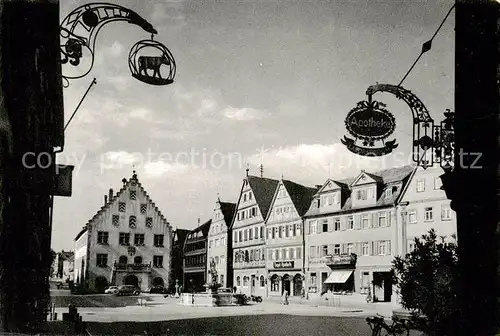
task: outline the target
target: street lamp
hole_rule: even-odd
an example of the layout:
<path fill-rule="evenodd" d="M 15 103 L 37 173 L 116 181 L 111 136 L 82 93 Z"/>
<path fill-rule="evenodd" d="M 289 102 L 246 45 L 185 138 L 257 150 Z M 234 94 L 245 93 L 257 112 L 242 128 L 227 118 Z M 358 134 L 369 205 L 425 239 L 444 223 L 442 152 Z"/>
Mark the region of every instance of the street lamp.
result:
<path fill-rule="evenodd" d="M 137 42 L 132 48 L 129 54 L 129 68 L 133 77 L 142 82 L 153 85 L 167 85 L 173 82 L 176 70 L 175 61 L 171 52 L 162 44 L 154 39 L 157 30 L 147 21 L 134 11 L 121 6 L 107 3 L 90 3 L 77 8 L 67 15 L 60 26 L 61 43 L 60 47 L 61 55 L 61 63 L 67 66 L 63 70 L 63 77 L 66 81 L 66 88 L 69 84 L 69 80 L 85 77 L 92 69 L 95 59 L 95 44 L 98 33 L 102 27 L 108 23 L 119 21 L 124 21 L 138 26 L 151 35 L 151 39 Z M 162 77 L 159 70 L 163 64 L 169 68 L 168 76 Z M 71 73 L 78 66 L 78 71 Z"/>

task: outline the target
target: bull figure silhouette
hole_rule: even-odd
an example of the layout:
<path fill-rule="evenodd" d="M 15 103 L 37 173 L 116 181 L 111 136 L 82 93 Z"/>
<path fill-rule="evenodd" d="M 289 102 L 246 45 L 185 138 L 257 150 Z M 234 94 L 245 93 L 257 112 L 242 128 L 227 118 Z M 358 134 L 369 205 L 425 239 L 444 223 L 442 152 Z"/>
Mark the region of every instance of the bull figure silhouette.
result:
<path fill-rule="evenodd" d="M 169 59 L 165 56 L 140 56 L 138 60 L 139 66 L 139 74 L 144 73 L 144 75 L 149 77 L 147 70 L 149 69 L 153 70 L 153 77 L 162 78 L 160 72 L 160 68 L 162 64 L 169 65 L 171 64 Z"/>

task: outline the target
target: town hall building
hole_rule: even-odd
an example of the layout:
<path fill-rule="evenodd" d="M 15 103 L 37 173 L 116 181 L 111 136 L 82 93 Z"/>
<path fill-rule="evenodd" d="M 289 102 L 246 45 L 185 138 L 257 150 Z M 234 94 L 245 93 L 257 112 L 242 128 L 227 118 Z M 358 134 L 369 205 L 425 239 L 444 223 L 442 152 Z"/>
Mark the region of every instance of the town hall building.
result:
<path fill-rule="evenodd" d="M 132 177 L 128 180 L 124 178 L 122 187 L 115 195 L 111 188 L 108 195 L 104 196 L 104 204 L 96 214 L 75 237 L 75 252 L 74 275 L 75 283 L 90 291 L 103 292 L 108 285 L 134 285 L 143 290 L 155 285 L 167 286 L 169 282 L 169 277 L 172 235 L 172 229 L 169 223 L 143 188 L 134 170 Z"/>

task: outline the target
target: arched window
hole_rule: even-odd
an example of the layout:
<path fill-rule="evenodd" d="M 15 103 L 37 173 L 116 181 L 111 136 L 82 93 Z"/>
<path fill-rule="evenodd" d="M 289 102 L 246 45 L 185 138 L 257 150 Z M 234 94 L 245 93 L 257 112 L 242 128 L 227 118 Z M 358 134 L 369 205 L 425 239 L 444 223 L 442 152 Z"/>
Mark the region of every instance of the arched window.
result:
<path fill-rule="evenodd" d="M 273 275 L 271 278 L 271 291 L 275 292 L 279 292 L 279 280 L 277 275 Z"/>
<path fill-rule="evenodd" d="M 137 256 L 135 257 L 134 258 L 134 264 L 142 264 L 143 259 L 142 258 L 141 256 Z"/>
<path fill-rule="evenodd" d="M 240 276 L 237 276 L 236 281 L 236 286 L 240 287 L 241 285 L 241 280 Z"/>
<path fill-rule="evenodd" d="M 265 287 L 265 279 L 263 275 L 261 275 L 260 278 L 260 286 L 261 288 Z"/>
<path fill-rule="evenodd" d="M 119 257 L 119 264 L 127 264 L 128 260 L 127 256 L 123 256 L 123 255 Z"/>
<path fill-rule="evenodd" d="M 243 279 L 243 287 L 248 287 L 249 278 L 248 276 L 244 276 Z"/>

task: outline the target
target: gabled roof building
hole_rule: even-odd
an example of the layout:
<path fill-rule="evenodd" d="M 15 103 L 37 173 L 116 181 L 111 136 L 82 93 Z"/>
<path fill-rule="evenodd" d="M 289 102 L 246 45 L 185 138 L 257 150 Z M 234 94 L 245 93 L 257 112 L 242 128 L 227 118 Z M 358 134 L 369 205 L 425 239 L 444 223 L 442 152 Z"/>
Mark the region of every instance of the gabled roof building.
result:
<path fill-rule="evenodd" d="M 207 259 L 208 263 L 207 276 L 208 281 L 211 282 L 214 277 L 217 283 L 222 287 L 229 288 L 233 288 L 232 248 L 232 237 L 230 234 L 230 226 L 234 216 L 236 205 L 235 203 L 223 202 L 218 199 L 215 205 L 212 218 L 212 222 L 208 236 L 208 246 Z M 212 261 L 215 269 L 215 274 L 210 266 Z"/>
<path fill-rule="evenodd" d="M 233 250 L 233 255 L 234 285 L 237 289 L 237 291 L 249 295 L 267 296 L 266 284 L 267 272 L 266 267 L 265 236 L 264 232 L 265 226 L 265 219 L 269 211 L 274 194 L 279 182 L 278 180 L 248 175 L 248 168 L 247 175 L 243 181 L 241 190 L 236 207 L 236 212 L 231 227 L 233 238 L 232 242 Z"/>
<path fill-rule="evenodd" d="M 169 223 L 143 188 L 134 172 L 131 178 L 122 180 L 123 186 L 115 195 L 110 188 L 109 194 L 104 196 L 104 204 L 94 217 L 88 221 L 75 238 L 75 256 L 74 275 L 75 283 L 87 290 L 101 292 L 109 285 L 132 285 L 144 290 L 154 285 L 166 286 L 169 282 L 172 229 Z"/>
<path fill-rule="evenodd" d="M 397 221 L 397 205 L 404 190 L 414 171 L 414 166 L 404 166 L 372 173 L 361 171 L 355 178 L 339 180 L 328 179 L 316 194 L 305 216 L 305 243 L 307 247 L 306 256 L 306 284 L 309 297 L 319 296 L 329 290 L 340 293 L 351 292 L 366 293 L 373 283 L 378 284 L 374 288 L 375 298 L 381 301 L 391 301 L 392 292 L 391 271 L 394 252 L 393 248 L 397 239 L 396 231 Z"/>
<path fill-rule="evenodd" d="M 281 179 L 277 187 L 265 222 L 266 232 L 267 267 L 268 273 L 268 296 L 281 296 L 285 290 L 291 296 L 302 296 L 305 289 L 303 285 L 304 277 L 304 253 L 303 216 L 310 206 L 313 195 L 317 192 L 317 188 L 309 188 L 291 181 Z"/>
<path fill-rule="evenodd" d="M 208 235 L 212 221 L 211 219 L 188 233 L 184 245 L 184 259 L 183 270 L 184 274 L 183 281 L 183 288 L 185 292 L 201 292 L 205 290 L 205 286 L 207 283 L 207 250 Z"/>
<path fill-rule="evenodd" d="M 172 244 L 171 257 L 171 274 L 169 278 L 169 284 L 167 290 L 171 293 L 177 291 L 183 283 L 183 270 L 184 250 L 184 246 L 186 238 L 190 231 L 190 230 L 176 228 L 173 232 Z"/>

